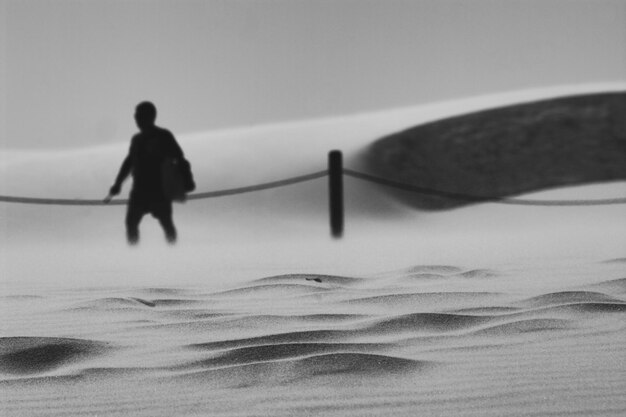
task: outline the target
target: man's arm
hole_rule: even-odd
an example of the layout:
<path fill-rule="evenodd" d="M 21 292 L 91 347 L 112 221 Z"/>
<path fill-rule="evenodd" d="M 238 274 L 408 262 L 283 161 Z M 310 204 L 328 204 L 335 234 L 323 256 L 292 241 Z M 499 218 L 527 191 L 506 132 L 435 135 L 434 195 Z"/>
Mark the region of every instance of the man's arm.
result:
<path fill-rule="evenodd" d="M 127 178 L 131 171 L 132 167 L 131 158 L 129 154 L 124 160 L 121 166 L 118 174 L 115 181 L 114 185 L 111 187 L 110 192 L 111 195 L 116 195 L 120 193 L 122 184 L 126 178 Z"/>
<path fill-rule="evenodd" d="M 133 140 L 128 154 L 124 160 L 121 166 L 117 176 L 114 184 L 111 188 L 109 194 L 110 196 L 114 196 L 120 193 L 122 184 L 126 178 L 130 175 L 132 168 L 132 155 L 134 147 L 134 140 Z"/>

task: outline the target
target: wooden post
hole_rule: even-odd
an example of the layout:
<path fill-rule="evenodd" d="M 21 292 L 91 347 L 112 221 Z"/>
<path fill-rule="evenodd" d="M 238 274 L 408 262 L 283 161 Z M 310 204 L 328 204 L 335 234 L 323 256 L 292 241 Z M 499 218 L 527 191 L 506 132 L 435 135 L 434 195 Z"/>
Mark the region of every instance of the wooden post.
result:
<path fill-rule="evenodd" d="M 343 172 L 342 153 L 338 150 L 334 150 L 329 153 L 328 158 L 329 184 L 329 208 L 331 233 L 334 238 L 340 238 L 343 236 L 344 224 L 344 212 L 343 189 Z"/>

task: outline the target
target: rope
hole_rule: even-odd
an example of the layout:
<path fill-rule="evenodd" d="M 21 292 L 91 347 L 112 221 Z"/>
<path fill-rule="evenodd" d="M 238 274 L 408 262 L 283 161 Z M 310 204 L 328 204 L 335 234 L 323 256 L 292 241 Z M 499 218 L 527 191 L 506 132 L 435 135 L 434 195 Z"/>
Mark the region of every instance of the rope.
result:
<path fill-rule="evenodd" d="M 114 200 L 106 204 L 103 200 L 75 199 L 62 199 L 40 198 L 6 196 L 0 196 L 0 202 L 25 204 L 48 205 L 78 206 L 89 206 L 112 205 L 123 205 L 128 203 L 128 199 Z"/>
<path fill-rule="evenodd" d="M 621 204 L 626 204 L 626 198 L 599 199 L 593 200 L 531 200 L 478 196 L 431 189 L 398 182 L 348 169 L 343 169 L 344 175 L 385 186 L 405 191 L 463 201 L 476 203 L 489 202 L 511 205 L 540 206 L 591 206 Z M 327 176 L 329 171 L 325 170 L 309 174 L 250 186 L 192 194 L 188 196 L 186 200 L 195 200 L 220 197 L 271 189 L 295 184 L 313 180 Z M 0 202 L 11 203 L 46 205 L 85 206 L 124 205 L 128 203 L 128 199 L 117 199 L 106 203 L 102 200 L 84 199 L 62 199 L 4 196 L 0 196 Z"/>
<path fill-rule="evenodd" d="M 603 205 L 626 204 L 626 198 L 599 199 L 591 200 L 530 200 L 509 198 L 478 196 L 466 194 L 449 192 L 421 187 L 415 186 L 409 184 L 397 182 L 387 179 L 355 171 L 348 169 L 344 169 L 344 175 L 397 189 L 404 191 L 415 192 L 420 194 L 447 198 L 450 199 L 477 203 L 484 202 L 491 202 L 500 204 L 534 206 L 590 206 Z"/>
<path fill-rule="evenodd" d="M 220 197 L 257 191 L 281 187 L 312 180 L 324 177 L 328 175 L 328 171 L 325 170 L 314 173 L 256 185 L 222 190 L 209 192 L 198 193 L 187 196 L 187 200 L 193 200 Z M 120 199 L 112 200 L 108 203 L 103 200 L 83 199 L 63 199 L 41 198 L 6 196 L 0 196 L 0 202 L 28 204 L 47 205 L 86 206 L 123 205 L 128 204 L 128 199 Z"/>
<path fill-rule="evenodd" d="M 187 196 L 187 200 L 191 200 L 211 198 L 246 193 L 281 187 L 303 182 L 309 181 L 324 177 L 328 175 L 328 171 L 326 170 L 314 173 L 276 181 L 250 186 L 217 191 L 198 193 Z"/>

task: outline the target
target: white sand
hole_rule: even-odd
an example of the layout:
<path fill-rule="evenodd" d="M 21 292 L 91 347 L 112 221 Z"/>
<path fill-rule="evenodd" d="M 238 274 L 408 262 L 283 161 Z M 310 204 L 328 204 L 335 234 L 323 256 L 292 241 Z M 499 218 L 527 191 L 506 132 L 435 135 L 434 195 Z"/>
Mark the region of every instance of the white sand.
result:
<path fill-rule="evenodd" d="M 1 250 L 0 415 L 19 416 L 324 415 L 542 416 L 549 415 L 626 415 L 626 282 L 626 217 L 623 206 L 596 206 L 569 208 L 510 206 L 486 204 L 440 213 L 414 212 L 385 197 L 377 186 L 346 178 L 347 206 L 346 238 L 335 242 L 328 237 L 325 178 L 308 183 L 254 194 L 190 202 L 175 208 L 182 241 L 175 249 L 166 246 L 154 220 L 144 220 L 142 246 L 130 251 L 123 242 L 123 207 L 47 207 L 0 204 Z M 180 138 L 193 164 L 200 191 L 246 185 L 324 169 L 326 150 L 343 148 L 349 164 L 355 151 L 381 135 L 446 114 L 557 94 L 604 90 L 598 86 L 519 93 L 316 123 L 300 123 Z M 124 145 L 52 155 L 2 154 L 2 193 L 34 196 L 97 198 L 105 194 L 126 151 Z M 626 189 L 624 182 L 556 190 L 523 197 L 528 199 L 624 197 Z"/>
<path fill-rule="evenodd" d="M 173 415 L 417 415 L 622 415 L 626 410 L 624 369 L 626 310 L 625 260 L 592 264 L 571 264 L 566 267 L 478 270 L 457 266 L 418 266 L 372 278 L 317 275 L 283 275 L 249 282 L 232 290 L 213 292 L 203 288 L 147 288 L 31 290 L 2 298 L 5 313 L 0 342 L 1 408 L 7 416 L 126 415 L 164 416 Z M 593 281 L 586 285 L 567 283 Z"/>

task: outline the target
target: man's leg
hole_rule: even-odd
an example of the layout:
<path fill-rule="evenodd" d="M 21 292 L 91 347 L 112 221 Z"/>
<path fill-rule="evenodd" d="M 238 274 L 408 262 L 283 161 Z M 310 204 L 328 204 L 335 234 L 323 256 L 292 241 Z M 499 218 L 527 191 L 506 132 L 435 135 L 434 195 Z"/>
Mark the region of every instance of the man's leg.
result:
<path fill-rule="evenodd" d="M 142 219 L 144 212 L 140 206 L 136 203 L 130 202 L 127 209 L 126 222 L 126 231 L 128 243 L 131 245 L 136 245 L 139 240 L 139 225 Z"/>
<path fill-rule="evenodd" d="M 177 239 L 177 231 L 170 214 L 168 218 L 161 219 L 159 220 L 164 230 L 166 237 L 167 242 L 171 244 L 176 243 Z"/>
<path fill-rule="evenodd" d="M 177 237 L 177 231 L 173 222 L 172 213 L 172 204 L 170 200 L 165 202 L 160 202 L 154 211 L 154 217 L 156 217 L 164 230 L 166 239 L 168 243 L 172 244 L 176 243 Z"/>

